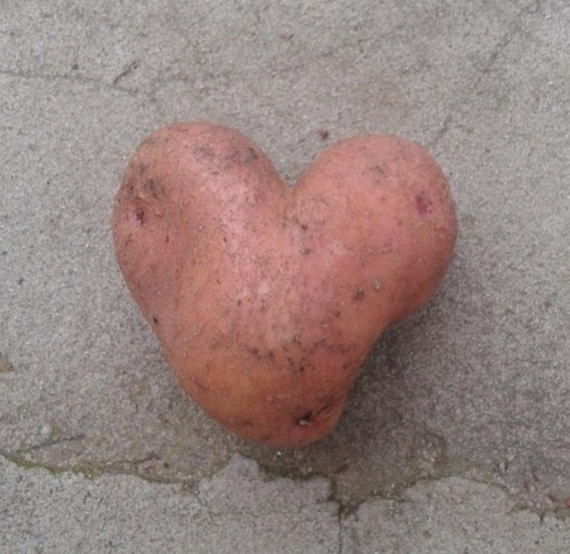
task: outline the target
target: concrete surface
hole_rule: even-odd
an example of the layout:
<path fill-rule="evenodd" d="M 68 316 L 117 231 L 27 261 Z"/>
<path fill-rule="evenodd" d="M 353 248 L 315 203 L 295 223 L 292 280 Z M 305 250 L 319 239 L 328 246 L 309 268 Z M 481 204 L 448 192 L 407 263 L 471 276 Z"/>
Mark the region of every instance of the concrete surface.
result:
<path fill-rule="evenodd" d="M 569 552 L 570 474 L 570 130 L 570 6 L 566 0 L 382 1 L 247 2 L 206 0 L 125 2 L 0 0 L 0 426 L 0 553 L 79 552 L 538 553 Z M 427 146 L 449 175 L 461 227 L 454 263 L 438 295 L 422 311 L 385 333 L 364 365 L 338 429 L 321 443 L 301 450 L 277 450 L 250 445 L 224 432 L 180 392 L 124 285 L 114 260 L 108 223 L 113 196 L 130 151 L 149 131 L 172 120 L 213 119 L 239 128 L 263 148 L 290 183 L 317 151 L 336 139 L 368 131 L 395 133 Z"/>

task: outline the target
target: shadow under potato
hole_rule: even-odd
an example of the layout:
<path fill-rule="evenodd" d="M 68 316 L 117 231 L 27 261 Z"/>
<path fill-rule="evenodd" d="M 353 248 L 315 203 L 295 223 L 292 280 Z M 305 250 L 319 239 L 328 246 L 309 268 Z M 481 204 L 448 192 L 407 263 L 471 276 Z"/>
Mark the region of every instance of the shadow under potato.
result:
<path fill-rule="evenodd" d="M 332 433 L 317 443 L 301 448 L 272 448 L 238 441 L 235 446 L 242 454 L 254 458 L 271 475 L 298 477 L 321 475 L 334 480 L 335 494 L 347 504 L 356 503 L 373 494 L 385 496 L 397 496 L 417 480 L 437 476 L 445 472 L 448 464 L 445 439 L 430 430 L 427 422 L 416 420 L 412 406 L 414 395 L 413 384 L 406 380 L 406 371 L 409 361 L 410 341 L 420 348 L 426 348 L 428 340 L 422 345 L 422 337 L 426 337 L 430 319 L 428 307 L 405 321 L 389 328 L 379 339 L 364 363 L 350 390 L 343 415 Z"/>

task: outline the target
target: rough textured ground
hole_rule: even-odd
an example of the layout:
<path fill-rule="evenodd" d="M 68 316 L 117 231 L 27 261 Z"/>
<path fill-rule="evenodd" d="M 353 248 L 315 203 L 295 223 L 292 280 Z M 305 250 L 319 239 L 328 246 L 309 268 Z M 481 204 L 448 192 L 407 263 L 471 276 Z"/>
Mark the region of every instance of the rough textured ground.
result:
<path fill-rule="evenodd" d="M 570 340 L 570 56 L 570 6 L 565 0 L 383 1 L 246 2 L 213 0 L 124 2 L 0 0 L 0 385 L 0 552 L 92 552 L 527 553 L 566 553 L 570 542 Z M 212 119 L 238 128 L 262 146 L 289 183 L 318 151 L 336 139 L 369 131 L 399 134 L 427 146 L 449 176 L 461 228 L 455 258 L 441 291 L 425 309 L 385 333 L 364 366 L 339 427 L 324 442 L 298 451 L 254 447 L 224 432 L 180 392 L 124 285 L 114 259 L 108 223 L 113 196 L 129 154 L 146 133 L 173 120 Z"/>

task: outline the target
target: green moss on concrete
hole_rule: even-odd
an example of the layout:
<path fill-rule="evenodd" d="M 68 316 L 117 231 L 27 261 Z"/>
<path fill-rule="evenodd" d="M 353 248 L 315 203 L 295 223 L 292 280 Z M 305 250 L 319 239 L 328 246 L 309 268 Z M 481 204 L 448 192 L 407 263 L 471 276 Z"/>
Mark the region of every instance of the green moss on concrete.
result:
<path fill-rule="evenodd" d="M 15 369 L 13 365 L 1 354 L 0 355 L 0 374 L 7 373 L 15 371 Z"/>
<path fill-rule="evenodd" d="M 90 464 L 67 466 L 62 467 L 46 464 L 29 459 L 20 453 L 2 453 L 1 455 L 6 459 L 21 469 L 26 470 L 30 470 L 41 469 L 46 471 L 55 476 L 67 473 L 71 473 L 80 475 L 88 479 L 92 480 L 101 475 L 104 472 L 99 468 Z"/>

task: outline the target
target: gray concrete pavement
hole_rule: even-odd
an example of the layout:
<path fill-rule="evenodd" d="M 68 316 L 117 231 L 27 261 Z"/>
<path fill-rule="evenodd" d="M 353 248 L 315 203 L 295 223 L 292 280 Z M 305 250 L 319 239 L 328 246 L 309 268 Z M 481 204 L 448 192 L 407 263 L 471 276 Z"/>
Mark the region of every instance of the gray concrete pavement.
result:
<path fill-rule="evenodd" d="M 494 487 L 457 477 L 415 484 L 399 499 L 370 499 L 353 511 L 345 512 L 334 496 L 330 482 L 322 478 L 299 481 L 282 478 L 266 480 L 255 462 L 236 454 L 224 469 L 210 479 L 204 479 L 196 489 L 189 489 L 183 484 L 150 483 L 129 475 L 104 475 L 96 479 L 89 479 L 71 472 L 51 476 L 43 468 L 24 471 L 4 460 L 0 460 L 3 481 L 0 485 L 0 492 L 9 509 L 3 513 L 3 544 L 5 551 L 38 552 L 129 552 L 212 553 L 223 552 L 349 554 L 395 552 L 419 554 L 447 552 L 487 554 L 553 552 L 566 552 L 570 539 L 570 527 L 552 514 L 541 517 L 517 506 L 506 493 Z"/>
<path fill-rule="evenodd" d="M 143 2 L 0 1 L 0 348 L 0 552 L 212 552 L 563 553 L 568 552 L 570 503 L 570 190 L 570 5 L 564 0 L 323 2 L 154 1 Z M 220 429 L 181 393 L 122 281 L 112 251 L 109 222 L 112 199 L 129 153 L 148 131 L 172 121 L 200 118 L 235 126 L 260 144 L 289 183 L 318 151 L 336 139 L 369 131 L 395 133 L 427 146 L 448 174 L 458 211 L 460 234 L 453 264 L 440 292 L 427 307 L 384 334 L 361 371 L 338 429 L 324 441 L 302 450 L 278 450 L 250 445 Z"/>

